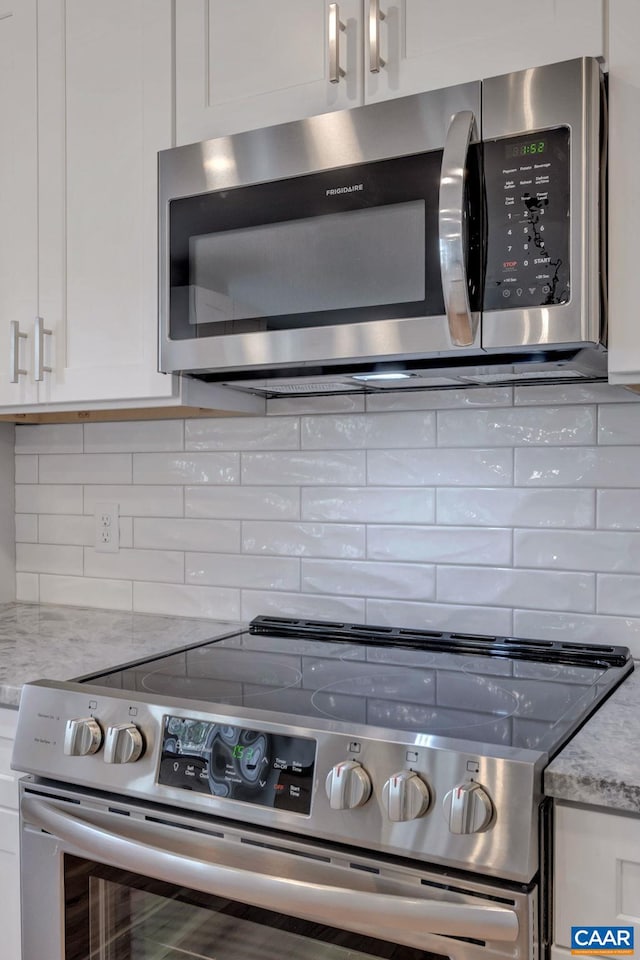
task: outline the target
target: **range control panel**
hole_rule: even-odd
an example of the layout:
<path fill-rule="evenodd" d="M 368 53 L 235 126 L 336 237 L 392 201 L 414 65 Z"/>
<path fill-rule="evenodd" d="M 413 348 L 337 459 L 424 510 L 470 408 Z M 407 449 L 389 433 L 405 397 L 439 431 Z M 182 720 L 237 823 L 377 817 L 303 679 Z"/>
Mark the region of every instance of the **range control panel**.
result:
<path fill-rule="evenodd" d="M 302 814 L 310 814 L 315 763 L 316 740 L 270 733 L 254 729 L 176 716 L 165 716 L 158 783 L 219 797 L 223 797 Z"/>
<path fill-rule="evenodd" d="M 484 142 L 484 157 L 487 210 L 487 249 L 484 310 L 516 309 L 520 307 L 540 307 L 565 303 L 570 300 L 570 135 L 567 126 L 527 135 Z"/>

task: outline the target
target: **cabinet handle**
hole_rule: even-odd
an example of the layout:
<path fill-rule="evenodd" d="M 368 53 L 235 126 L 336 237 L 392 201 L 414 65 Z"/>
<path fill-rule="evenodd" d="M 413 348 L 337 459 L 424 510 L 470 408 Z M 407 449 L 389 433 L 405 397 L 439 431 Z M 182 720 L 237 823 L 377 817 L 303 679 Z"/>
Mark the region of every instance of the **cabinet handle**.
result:
<path fill-rule="evenodd" d="M 380 22 L 385 19 L 385 14 L 380 11 L 379 0 L 369 0 L 369 69 L 371 73 L 379 73 L 381 68 L 385 65 L 385 61 L 380 57 Z"/>
<path fill-rule="evenodd" d="M 44 319 L 36 316 L 34 328 L 34 379 L 37 381 L 43 381 L 45 372 L 52 373 L 52 367 L 44 365 L 44 337 L 52 334 L 51 330 L 44 327 Z"/>
<path fill-rule="evenodd" d="M 20 338 L 28 339 L 28 335 L 20 331 L 18 321 L 10 321 L 10 383 L 18 383 L 20 375 L 27 375 L 27 370 L 19 367 L 19 350 Z"/>
<path fill-rule="evenodd" d="M 472 135 L 475 131 L 475 119 L 472 111 L 460 111 L 453 116 L 446 137 L 442 160 L 439 200 L 439 236 L 440 262 L 443 291 L 451 341 L 455 346 L 469 346 L 474 343 L 477 325 L 477 316 L 471 315 L 465 256 L 465 210 L 464 197 L 467 156 Z"/>
<path fill-rule="evenodd" d="M 346 75 L 344 70 L 340 67 L 339 58 L 339 33 L 345 30 L 345 24 L 340 21 L 338 3 L 333 2 L 329 4 L 328 39 L 329 39 L 329 82 L 336 84 L 339 82 L 340 78 Z"/>

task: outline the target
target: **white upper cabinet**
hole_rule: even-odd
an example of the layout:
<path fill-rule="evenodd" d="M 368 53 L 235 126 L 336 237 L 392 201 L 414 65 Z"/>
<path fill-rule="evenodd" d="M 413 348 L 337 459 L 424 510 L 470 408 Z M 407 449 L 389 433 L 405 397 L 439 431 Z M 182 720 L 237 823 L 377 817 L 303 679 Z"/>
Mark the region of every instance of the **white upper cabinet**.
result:
<path fill-rule="evenodd" d="M 609 316 L 609 381 L 616 384 L 640 384 L 640 312 L 635 281 L 638 275 L 638 248 L 637 231 L 640 218 L 640 192 L 637 185 L 638 158 L 640 154 L 640 61 L 637 38 L 640 34 L 640 3 L 636 0 L 612 0 L 610 7 L 609 96 Z"/>
<path fill-rule="evenodd" d="M 176 132 L 179 145 L 375 101 L 382 100 L 584 55 L 605 56 L 604 0 L 510 0 L 378 0 L 343 0 L 338 4 L 320 0 L 216 0 L 176 0 Z M 334 36 L 339 39 L 336 69 Z M 333 28 L 337 19 L 344 29 Z"/>
<path fill-rule="evenodd" d="M 36 0 L 0 0 L 0 192 L 0 405 L 30 403 L 37 397 L 37 390 L 32 374 L 33 366 L 34 324 L 37 308 L 37 121 Z"/>
<path fill-rule="evenodd" d="M 364 0 L 372 35 L 367 37 L 365 102 L 383 100 L 582 56 L 605 56 L 604 0 L 509 0 L 418 0 Z M 376 30 L 379 35 L 380 54 L 386 64 L 377 72 L 371 72 L 371 53 Z M 385 16 L 376 24 L 375 8 Z"/>

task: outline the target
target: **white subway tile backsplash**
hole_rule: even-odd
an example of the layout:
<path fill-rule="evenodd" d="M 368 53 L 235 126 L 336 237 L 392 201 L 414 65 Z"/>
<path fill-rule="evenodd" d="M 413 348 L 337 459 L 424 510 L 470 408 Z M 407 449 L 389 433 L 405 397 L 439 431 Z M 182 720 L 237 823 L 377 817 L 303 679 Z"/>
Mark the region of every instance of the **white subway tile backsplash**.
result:
<path fill-rule="evenodd" d="M 20 602 L 31 603 L 36 603 L 40 602 L 39 582 L 39 574 L 19 572 L 16 575 L 16 600 Z"/>
<path fill-rule="evenodd" d="M 512 531 L 505 529 L 469 529 L 464 527 L 410 526 L 383 526 L 369 525 L 367 532 L 367 558 L 375 560 L 385 560 L 439 563 L 469 563 L 496 566 L 510 565 L 512 561 Z"/>
<path fill-rule="evenodd" d="M 640 489 L 631 490 L 610 489 L 612 490 L 598 490 L 597 495 L 597 525 L 599 529 L 640 530 Z"/>
<path fill-rule="evenodd" d="M 101 485 L 99 486 L 87 486 L 84 490 L 84 513 L 94 515 L 97 502 L 106 501 L 118 503 L 120 516 L 180 517 L 184 514 L 183 486 L 128 485 Z"/>
<path fill-rule="evenodd" d="M 262 486 L 248 487 L 235 486 L 223 487 L 187 487 L 185 489 L 185 513 L 186 517 L 211 518 L 261 519 L 295 520 L 300 518 L 300 491 L 293 487 Z"/>
<path fill-rule="evenodd" d="M 34 455 L 15 454 L 15 482 L 23 484 L 38 484 L 38 457 Z"/>
<path fill-rule="evenodd" d="M 638 402 L 638 398 L 624 388 L 603 383 L 593 383 L 576 381 L 571 383 L 554 385 L 548 384 L 532 384 L 514 387 L 514 405 L 531 405 L 544 406 L 560 404 L 570 404 L 595 403 L 599 404 L 625 402 Z"/>
<path fill-rule="evenodd" d="M 34 543 L 38 543 L 38 516 L 35 514 L 16 514 L 15 518 L 16 542 Z"/>
<path fill-rule="evenodd" d="M 338 451 L 302 452 L 294 453 L 279 452 L 267 453 L 242 453 L 242 484 L 281 484 L 285 485 L 334 484 L 363 484 L 365 480 L 365 451 Z"/>
<path fill-rule="evenodd" d="M 22 572 L 71 574 L 79 576 L 83 576 L 83 548 L 79 546 L 57 545 L 52 545 L 37 543 L 16 543 L 16 570 Z"/>
<path fill-rule="evenodd" d="M 41 514 L 38 519 L 38 539 L 40 543 L 77 545 L 92 546 L 95 541 L 95 519 L 91 516 L 66 516 Z M 131 517 L 119 517 L 119 541 L 122 548 L 133 547 L 133 522 Z"/>
<path fill-rule="evenodd" d="M 99 422 L 84 424 L 84 452 L 107 453 L 118 452 L 175 451 L 183 449 L 183 421 L 150 420 L 146 421 Z"/>
<path fill-rule="evenodd" d="M 587 490 L 496 488 L 477 487 L 470 491 L 466 489 L 442 488 L 437 491 L 436 519 L 439 524 L 453 524 L 471 526 L 503 526 L 511 528 L 528 527 L 589 528 L 595 527 L 595 491 Z"/>
<path fill-rule="evenodd" d="M 241 619 L 248 621 L 259 615 L 278 615 L 288 617 L 337 620 L 360 623 L 364 622 L 365 610 L 365 603 L 362 599 L 332 596 L 308 595 L 301 593 L 279 593 L 268 591 L 243 590 Z"/>
<path fill-rule="evenodd" d="M 550 570 L 563 570 L 632 573 L 640 573 L 640 533 L 593 531 L 516 530 L 514 536 L 514 564 L 518 567 L 532 567 Z"/>
<path fill-rule="evenodd" d="M 544 448 L 529 449 L 521 448 L 515 450 L 515 483 L 522 486 L 537 485 L 541 486 L 590 487 L 615 487 L 632 488 L 637 486 L 640 473 L 640 447 L 601 446 L 597 447 L 588 447 L 548 449 Z"/>
<path fill-rule="evenodd" d="M 37 485 L 17 485 L 15 491 L 16 513 L 43 513 L 76 514 L 83 512 L 83 490 L 82 486 L 60 484 L 54 485 L 41 484 Z"/>
<path fill-rule="evenodd" d="M 16 441 L 16 453 L 22 454 L 55 453 L 83 453 L 83 424 L 31 424 L 29 425 L 17 425 L 15 433 Z"/>
<path fill-rule="evenodd" d="M 429 486 L 448 485 L 474 486 L 483 485 L 510 485 L 513 477 L 513 455 L 511 450 L 468 450 L 442 449 L 412 450 L 368 451 L 368 481 L 373 484 L 388 485 L 425 485 Z"/>
<path fill-rule="evenodd" d="M 300 589 L 300 560 L 290 558 L 241 555 L 231 556 L 213 553 L 187 553 L 185 560 L 185 579 L 187 583 L 241 588 L 289 591 Z"/>
<path fill-rule="evenodd" d="M 400 414 L 389 413 L 326 417 L 327 416 L 303 417 L 301 424 L 301 444 L 303 449 L 335 450 L 340 449 L 381 449 L 409 447 L 431 447 L 435 445 L 435 415 L 431 412 L 408 412 Z"/>
<path fill-rule="evenodd" d="M 132 610 L 132 582 L 123 580 L 93 579 L 89 577 L 79 576 L 40 575 L 40 603 L 47 603 L 68 605 L 91 606 L 108 609 L 127 611 Z"/>
<path fill-rule="evenodd" d="M 597 585 L 597 612 L 603 614 L 636 617 L 640 617 L 640 576 L 608 574 L 599 574 Z"/>
<path fill-rule="evenodd" d="M 290 397 L 273 398 L 267 401 L 267 416 L 314 414 L 322 413 L 327 414 L 362 412 L 365 407 L 365 397 L 355 393 L 354 394 L 318 396 L 305 396 L 301 394 Z"/>
<path fill-rule="evenodd" d="M 622 645 L 628 645 L 635 659 L 640 658 L 640 619 L 635 620 L 618 616 L 608 616 L 600 614 L 586 614 L 523 610 L 514 612 L 514 635 L 557 642 Z"/>
<path fill-rule="evenodd" d="M 464 604 L 487 604 L 500 606 L 584 612 L 593 612 L 595 608 L 594 599 L 595 574 L 552 572 L 536 570 L 521 570 L 456 566 L 439 566 L 437 572 L 437 586 L 436 599 L 440 602 Z"/>
<path fill-rule="evenodd" d="M 510 609 L 487 606 L 476 606 L 469 604 L 453 607 L 448 604 L 407 602 L 403 600 L 386 600 L 369 599 L 367 603 L 366 623 L 388 626 L 399 626 L 412 629 L 462 632 L 489 635 L 509 636 L 512 632 L 512 613 Z"/>
<path fill-rule="evenodd" d="M 340 521 L 362 523 L 372 522 L 383 523 L 395 523 L 432 524 L 435 518 L 435 491 L 424 488 L 395 488 L 391 497 L 387 487 L 310 487 L 301 489 L 302 499 L 301 516 L 304 521 Z"/>
<path fill-rule="evenodd" d="M 421 391 L 389 392 L 369 395 L 366 399 L 366 408 L 368 412 L 415 410 L 433 410 L 465 407 L 508 406 L 512 405 L 513 391 L 510 386 L 492 388 L 454 389 Z"/>
<path fill-rule="evenodd" d="M 242 540 L 242 551 L 248 553 L 255 554 L 345 559 L 356 559 L 365 557 L 365 527 L 357 525 L 337 524 L 254 521 L 243 522 Z"/>
<path fill-rule="evenodd" d="M 285 450 L 298 449 L 300 445 L 299 417 L 253 417 L 199 419 L 185 422 L 185 449 L 201 451 L 210 450 Z"/>
<path fill-rule="evenodd" d="M 134 523 L 135 548 L 182 551 L 193 550 L 207 550 L 218 553 L 238 553 L 240 549 L 240 520 L 167 519 L 157 518 L 135 518 Z"/>
<path fill-rule="evenodd" d="M 433 600 L 435 587 L 435 568 L 429 565 L 359 561 L 302 560 L 302 592 L 340 595 L 395 598 L 400 595 L 408 600 Z"/>
<path fill-rule="evenodd" d="M 596 408 L 592 406 L 569 406 L 565 407 L 529 408 L 524 407 L 508 409 L 500 408 L 485 410 L 471 409 L 442 411 L 438 413 L 437 437 L 439 446 L 452 447 L 555 445 L 569 446 L 596 442 Z"/>
<path fill-rule="evenodd" d="M 236 621 L 240 619 L 240 591 L 235 589 L 146 582 L 133 582 L 133 611 L 139 613 L 154 613 L 173 616 Z"/>
<path fill-rule="evenodd" d="M 604 445 L 619 444 L 623 445 L 627 444 L 636 445 L 640 444 L 640 402 L 633 405 L 627 403 L 603 405 L 599 410 L 598 423 L 598 443 Z"/>
<path fill-rule="evenodd" d="M 125 580 L 150 580 L 171 583 L 184 583 L 184 554 L 180 551 L 172 551 L 129 549 L 121 549 L 116 553 L 101 553 L 90 547 L 84 547 L 84 565 L 85 575 L 89 577 Z"/>
<path fill-rule="evenodd" d="M 39 456 L 39 482 L 52 484 L 61 483 L 84 484 L 119 484 L 130 483 L 132 478 L 132 458 L 130 454 L 93 454 L 48 454 Z"/>
<path fill-rule="evenodd" d="M 166 453 L 148 454 L 142 453 L 133 455 L 133 482 L 141 484 L 230 484 L 239 482 L 239 454 L 230 452 L 216 453 L 187 452 L 179 454 Z"/>

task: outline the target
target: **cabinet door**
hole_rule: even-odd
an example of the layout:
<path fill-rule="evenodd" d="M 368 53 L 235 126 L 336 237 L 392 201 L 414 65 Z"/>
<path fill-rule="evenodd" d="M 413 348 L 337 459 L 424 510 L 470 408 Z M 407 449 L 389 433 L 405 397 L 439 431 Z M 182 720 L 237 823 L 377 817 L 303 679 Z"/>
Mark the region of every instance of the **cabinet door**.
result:
<path fill-rule="evenodd" d="M 610 114 L 609 165 L 609 381 L 618 384 L 640 384 L 640 330 L 638 322 L 638 293 L 636 285 L 638 266 L 636 231 L 640 212 L 640 193 L 637 186 L 637 170 L 640 153 L 640 63 L 637 40 L 640 30 L 640 5 L 637 0 L 615 0 L 610 5 L 609 110 Z"/>
<path fill-rule="evenodd" d="M 261 0 L 176 0 L 176 138 L 179 145 L 358 105 L 362 102 L 362 0 L 340 0 L 336 5 L 323 0 L 272 0 L 269 4 Z M 338 32 L 340 76 L 337 82 L 330 82 L 330 20 L 335 6 L 345 29 Z"/>
<path fill-rule="evenodd" d="M 38 0 L 39 72 L 39 221 L 40 313 L 51 334 L 44 337 L 44 365 L 53 369 L 42 376 L 39 403 L 123 400 L 171 396 L 174 378 L 157 373 L 157 197 L 156 186 L 157 150 L 170 146 L 172 133 L 171 0 Z"/>
<path fill-rule="evenodd" d="M 20 884 L 18 798 L 17 775 L 9 768 L 17 718 L 17 711 L 0 707 L 0 873 L 2 894 L 0 898 L 0 927 L 2 939 L 2 948 L 0 952 L 3 960 L 20 960 L 21 953 L 20 934 Z"/>
<path fill-rule="evenodd" d="M 36 0 L 0 0 L 0 178 L 0 405 L 24 404 L 35 400 L 36 391 L 32 376 L 33 350 L 33 325 L 37 309 L 37 106 L 36 27 Z M 19 332 L 26 335 L 18 338 L 18 354 L 12 364 L 12 342 Z M 19 374 L 17 383 L 12 382 L 13 366 L 27 372 Z M 19 330 L 11 326 L 12 322 L 19 324 Z"/>
<path fill-rule="evenodd" d="M 365 81 L 365 100 L 372 102 L 474 80 L 580 56 L 604 56 L 604 17 L 603 0 L 513 0 L 508 4 L 500 0 L 380 0 L 378 5 L 385 18 L 378 24 L 381 57 L 386 61 L 378 73 L 371 73 L 369 37 L 366 38 Z M 363 0 L 368 13 L 371 0 Z"/>

